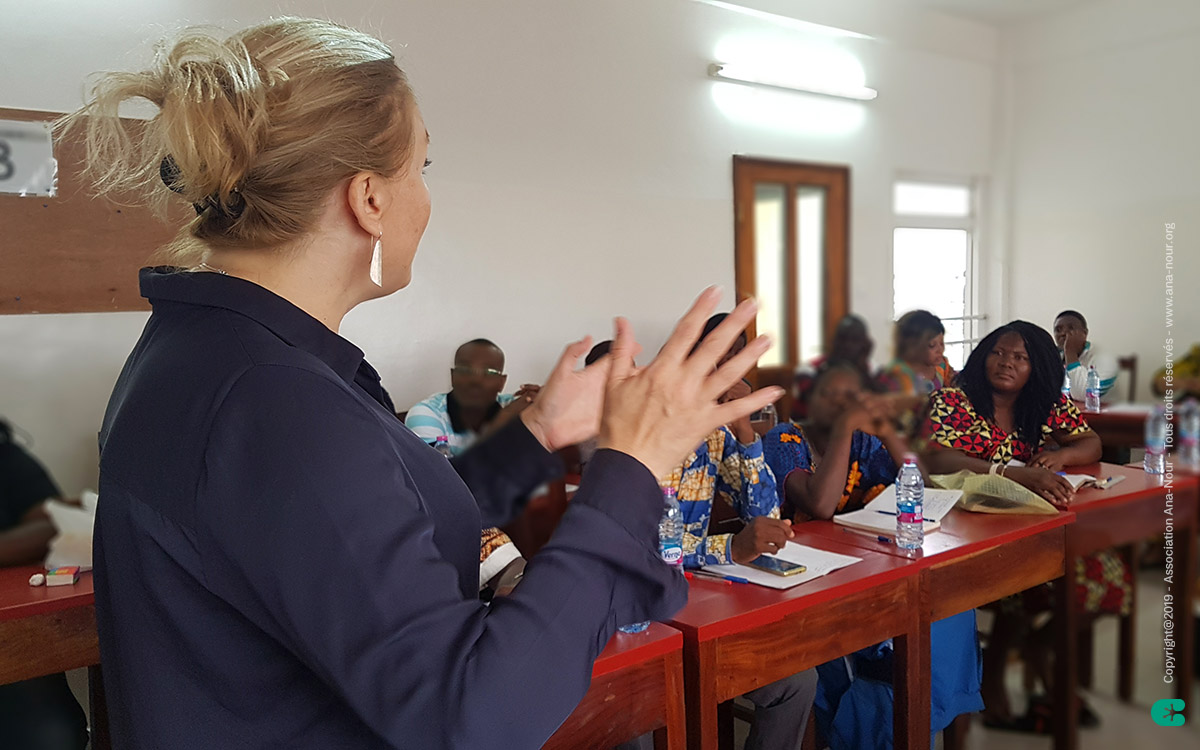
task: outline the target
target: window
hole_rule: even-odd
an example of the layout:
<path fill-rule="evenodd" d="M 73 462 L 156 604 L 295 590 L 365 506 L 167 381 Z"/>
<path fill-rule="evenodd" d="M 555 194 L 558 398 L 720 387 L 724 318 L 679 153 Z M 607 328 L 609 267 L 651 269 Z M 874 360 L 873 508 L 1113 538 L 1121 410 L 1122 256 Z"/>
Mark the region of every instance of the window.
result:
<path fill-rule="evenodd" d="M 945 326 L 946 356 L 954 369 L 961 369 L 974 344 L 982 337 L 986 316 L 977 314 L 976 299 L 974 225 L 976 196 L 971 184 L 899 181 L 894 186 L 894 212 L 896 219 L 893 237 L 893 310 L 895 319 L 912 309 L 925 309 L 939 316 Z"/>
<path fill-rule="evenodd" d="M 834 325 L 847 310 L 848 292 L 847 250 L 849 169 L 841 166 L 790 163 L 736 156 L 733 164 L 735 211 L 735 260 L 737 297 L 755 296 L 760 306 L 753 333 L 771 335 L 775 344 L 760 359 L 753 378 L 758 386 L 774 384 L 790 388 L 797 366 L 821 354 Z M 780 402 L 781 413 L 788 413 L 790 395 Z"/>

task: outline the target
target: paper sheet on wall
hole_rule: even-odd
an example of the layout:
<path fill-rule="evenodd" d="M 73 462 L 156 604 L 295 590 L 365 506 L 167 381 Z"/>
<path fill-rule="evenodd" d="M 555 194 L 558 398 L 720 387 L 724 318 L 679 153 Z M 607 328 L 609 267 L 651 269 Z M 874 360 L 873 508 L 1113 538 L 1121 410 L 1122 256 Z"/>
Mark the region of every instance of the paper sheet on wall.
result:
<path fill-rule="evenodd" d="M 834 553 L 794 543 L 789 543 L 779 552 L 770 556 L 805 566 L 807 571 L 790 576 L 781 576 L 749 566 L 738 564 L 705 566 L 704 571 L 743 578 L 754 584 L 781 590 L 791 588 L 857 562 L 861 562 L 861 558 Z"/>
<path fill-rule="evenodd" d="M 926 487 L 924 491 L 923 514 L 924 519 L 940 522 L 954 507 L 963 494 L 961 490 L 949 489 L 939 489 Z M 893 515 L 897 512 L 896 497 L 896 485 L 893 483 L 887 487 L 875 498 L 865 506 L 865 510 L 887 513 Z"/>

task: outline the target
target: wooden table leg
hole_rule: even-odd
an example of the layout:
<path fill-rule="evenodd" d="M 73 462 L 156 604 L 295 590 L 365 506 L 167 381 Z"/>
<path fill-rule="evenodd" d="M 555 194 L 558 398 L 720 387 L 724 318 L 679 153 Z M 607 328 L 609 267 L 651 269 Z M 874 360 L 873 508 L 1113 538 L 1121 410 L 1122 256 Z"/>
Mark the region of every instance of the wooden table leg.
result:
<path fill-rule="evenodd" d="M 1076 557 L 1068 541 L 1068 548 L 1065 558 L 1065 574 L 1055 585 L 1054 633 L 1055 645 L 1055 659 L 1053 693 L 1054 733 L 1054 750 L 1076 750 L 1078 740 L 1078 686 L 1077 682 L 1078 668 L 1077 632 L 1079 619 L 1075 602 L 1076 580 Z"/>
<path fill-rule="evenodd" d="M 701 680 L 700 675 L 712 675 L 715 671 L 716 644 L 712 641 L 691 644 L 685 641 L 684 677 L 685 703 L 687 714 L 687 745 L 690 750 L 718 750 L 719 735 L 718 728 L 718 703 L 714 681 L 710 679 Z"/>
<path fill-rule="evenodd" d="M 1138 582 L 1137 576 L 1140 565 L 1140 542 L 1123 547 L 1119 552 L 1131 572 L 1132 582 L 1130 593 L 1130 613 L 1119 618 L 1118 690 L 1119 699 L 1127 703 L 1132 701 L 1134 688 L 1136 641 L 1137 598 Z"/>
<path fill-rule="evenodd" d="M 666 726 L 654 731 L 654 750 L 686 750 L 686 719 L 683 690 L 682 656 L 678 651 L 669 655 L 664 659 L 665 681 L 665 708 Z"/>
<path fill-rule="evenodd" d="M 111 750 L 111 740 L 109 732 L 107 707 L 101 665 L 88 666 L 90 721 L 90 731 L 91 735 L 90 746 L 91 750 Z"/>
<path fill-rule="evenodd" d="M 926 600 L 929 588 L 923 581 L 928 576 L 927 572 L 910 580 L 909 593 L 913 614 L 907 633 L 897 636 L 893 640 L 893 717 L 894 749 L 899 750 L 923 750 L 929 746 L 931 733 L 930 626 L 930 608 Z"/>

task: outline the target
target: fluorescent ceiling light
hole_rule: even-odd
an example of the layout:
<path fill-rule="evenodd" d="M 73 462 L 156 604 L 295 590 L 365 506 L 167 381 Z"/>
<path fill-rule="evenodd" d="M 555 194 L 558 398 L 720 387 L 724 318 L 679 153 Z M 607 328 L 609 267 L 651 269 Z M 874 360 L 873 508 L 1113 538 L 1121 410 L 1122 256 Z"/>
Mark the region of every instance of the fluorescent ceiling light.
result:
<path fill-rule="evenodd" d="M 875 89 L 864 86 L 829 84 L 813 81 L 788 81 L 742 69 L 732 64 L 711 63 L 708 68 L 708 75 L 713 78 L 724 81 L 761 86 L 770 88 L 865 101 L 875 99 L 878 93 Z"/>
<path fill-rule="evenodd" d="M 848 30 L 801 20 L 793 17 L 769 12 L 741 5 L 720 0 L 694 0 L 697 2 L 755 18 L 768 21 L 784 27 L 836 37 L 864 39 L 874 39 L 871 36 Z"/>

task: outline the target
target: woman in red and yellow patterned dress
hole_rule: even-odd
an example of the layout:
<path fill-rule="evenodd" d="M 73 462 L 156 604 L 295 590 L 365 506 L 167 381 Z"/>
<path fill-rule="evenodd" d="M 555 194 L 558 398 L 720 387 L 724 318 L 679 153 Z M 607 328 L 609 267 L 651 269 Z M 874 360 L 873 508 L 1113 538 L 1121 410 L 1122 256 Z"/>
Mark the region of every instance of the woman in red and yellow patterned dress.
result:
<path fill-rule="evenodd" d="M 992 332 L 979 343 L 956 380 L 956 386 L 934 392 L 919 430 L 918 443 L 922 446 L 925 465 L 933 475 L 968 470 L 979 473 L 1001 473 L 1061 508 L 1068 507 L 1075 490 L 1058 472 L 1065 466 L 1095 463 L 1101 456 L 1101 442 L 1074 405 L 1060 393 L 1065 371 L 1052 336 L 1036 325 L 1017 320 Z M 1009 644 L 1026 629 L 1029 611 L 1046 609 L 1050 603 L 1043 586 L 1025 593 L 1025 611 L 1002 605 L 985 659 L 983 692 L 986 704 L 985 723 L 1010 728 L 1043 729 L 1029 714 L 1014 727 L 1003 685 L 1003 671 Z M 1131 579 L 1129 569 L 1115 553 L 1107 551 L 1080 560 L 1076 573 L 1078 605 L 1088 614 L 1126 614 L 1130 605 Z M 1025 465 L 1009 466 L 1015 460 Z"/>

